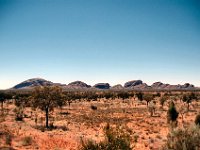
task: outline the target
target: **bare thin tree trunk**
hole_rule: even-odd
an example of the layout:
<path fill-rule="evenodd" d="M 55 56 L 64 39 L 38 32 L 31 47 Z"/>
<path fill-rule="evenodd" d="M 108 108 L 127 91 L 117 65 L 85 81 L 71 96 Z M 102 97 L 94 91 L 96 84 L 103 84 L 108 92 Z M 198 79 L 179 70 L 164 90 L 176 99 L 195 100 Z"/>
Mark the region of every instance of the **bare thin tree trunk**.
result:
<path fill-rule="evenodd" d="M 189 107 L 190 103 L 188 103 L 187 108 L 188 112 L 189 111 Z"/>
<path fill-rule="evenodd" d="M 146 101 L 147 107 L 148 108 L 149 101 Z"/>
<path fill-rule="evenodd" d="M 48 119 L 49 121 L 49 110 L 48 106 L 45 110 L 46 116 L 46 128 L 49 128 Z"/>
<path fill-rule="evenodd" d="M 3 105 L 3 101 L 1 101 L 1 110 L 3 115 L 3 108 L 4 110 Z"/>

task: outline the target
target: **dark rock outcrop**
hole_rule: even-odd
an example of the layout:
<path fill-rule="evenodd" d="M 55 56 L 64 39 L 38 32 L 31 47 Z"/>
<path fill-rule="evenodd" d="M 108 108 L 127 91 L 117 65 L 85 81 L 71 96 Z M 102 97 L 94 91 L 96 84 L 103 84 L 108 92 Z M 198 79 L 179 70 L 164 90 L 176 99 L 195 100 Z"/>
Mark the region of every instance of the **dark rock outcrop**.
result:
<path fill-rule="evenodd" d="M 94 88 L 101 89 L 109 89 L 110 87 L 109 83 L 98 83 L 94 85 Z"/>

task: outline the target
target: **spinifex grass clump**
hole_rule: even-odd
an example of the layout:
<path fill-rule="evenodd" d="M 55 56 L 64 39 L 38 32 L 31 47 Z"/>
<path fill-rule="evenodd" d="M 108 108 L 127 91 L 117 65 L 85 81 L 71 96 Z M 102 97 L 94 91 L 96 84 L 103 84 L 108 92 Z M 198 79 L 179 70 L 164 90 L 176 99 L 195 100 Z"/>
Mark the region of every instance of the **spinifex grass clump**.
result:
<path fill-rule="evenodd" d="M 191 126 L 188 128 L 180 129 L 176 129 L 174 130 L 168 135 L 166 144 L 163 146 L 163 150 L 199 150 L 200 148 L 200 130 L 199 126 L 194 125 L 196 126 Z"/>
<path fill-rule="evenodd" d="M 96 143 L 92 141 L 85 141 L 87 142 L 82 141 L 82 146 L 81 150 L 132 150 L 131 145 L 130 140 L 131 142 L 131 137 L 129 133 L 123 130 L 123 129 L 119 127 L 113 128 L 109 126 L 111 125 L 107 125 L 104 129 L 105 136 L 105 140 L 99 143 Z"/>

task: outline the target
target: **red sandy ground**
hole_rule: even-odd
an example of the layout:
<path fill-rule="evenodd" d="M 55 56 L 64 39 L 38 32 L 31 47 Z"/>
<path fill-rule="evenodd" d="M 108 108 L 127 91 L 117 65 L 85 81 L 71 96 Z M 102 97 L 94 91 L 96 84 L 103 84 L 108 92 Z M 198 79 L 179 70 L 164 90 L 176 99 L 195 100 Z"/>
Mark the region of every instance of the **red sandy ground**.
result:
<path fill-rule="evenodd" d="M 169 126 L 166 120 L 167 108 L 167 103 L 165 103 L 164 110 L 160 109 L 159 101 L 156 105 L 156 114 L 151 118 L 147 110 L 146 103 L 135 100 L 106 100 L 102 99 L 96 102 L 80 102 L 72 103 L 70 108 L 67 106 L 62 109 L 62 113 L 66 112 L 70 113 L 66 115 L 60 114 L 61 110 L 57 108 L 51 115 L 54 119 L 54 126 L 63 126 L 67 127 L 67 131 L 63 131 L 62 129 L 55 129 L 51 131 L 47 131 L 43 132 L 40 130 L 34 128 L 35 124 L 35 111 L 32 117 L 30 117 L 31 113 L 31 108 L 25 108 L 25 114 L 27 114 L 28 118 L 25 118 L 23 122 L 19 122 L 15 121 L 14 104 L 5 105 L 5 108 L 8 109 L 8 113 L 6 116 L 5 120 L 0 123 L 0 130 L 7 129 L 14 135 L 11 146 L 15 149 L 23 150 L 26 149 L 39 149 L 44 150 L 48 149 L 53 150 L 73 150 L 80 149 L 81 143 L 81 138 L 85 140 L 87 139 L 92 140 L 98 142 L 104 139 L 103 127 L 109 122 L 111 124 L 118 124 L 127 125 L 133 132 L 133 138 L 138 136 L 138 140 L 131 144 L 135 145 L 134 149 L 138 149 L 145 150 L 152 149 L 156 150 L 162 147 L 166 140 L 169 130 Z M 191 106 L 191 111 L 184 115 L 184 125 L 194 122 L 195 117 L 198 113 L 200 107 L 200 103 L 194 101 Z M 38 125 L 44 125 L 45 122 L 44 113 L 38 110 L 37 109 L 38 119 Z M 33 141 L 31 145 L 25 146 L 23 143 L 23 138 L 27 136 L 32 137 Z M 179 127 L 183 127 L 181 115 L 179 115 L 178 124 Z M 4 140 L 0 138 L 0 146 L 6 146 Z M 98 110 L 93 110 L 90 108 L 91 104 L 97 106 Z M 176 102 L 177 109 L 183 104 L 179 101 Z"/>

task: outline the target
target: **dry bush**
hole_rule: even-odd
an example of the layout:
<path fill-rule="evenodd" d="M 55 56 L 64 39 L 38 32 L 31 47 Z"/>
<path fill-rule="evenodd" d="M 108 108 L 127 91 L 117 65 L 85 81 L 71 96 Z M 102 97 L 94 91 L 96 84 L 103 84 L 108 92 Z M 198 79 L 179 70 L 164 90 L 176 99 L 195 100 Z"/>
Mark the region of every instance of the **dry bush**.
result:
<path fill-rule="evenodd" d="M 63 149 L 68 149 L 72 150 L 76 148 L 77 146 L 77 144 L 72 142 L 72 141 L 67 140 L 64 138 L 53 137 L 49 137 L 47 138 L 46 138 L 40 141 L 41 142 L 40 147 L 40 149 L 60 149 L 58 148 Z"/>
<path fill-rule="evenodd" d="M 130 132 L 129 134 L 125 128 L 126 131 L 124 131 L 124 129 L 119 127 L 113 128 L 108 125 L 104 128 L 105 138 L 105 140 L 98 143 L 91 141 L 83 141 L 82 139 L 82 146 L 81 150 L 131 150 L 131 137 Z"/>
<path fill-rule="evenodd" d="M 49 126 L 49 128 L 46 128 L 46 127 L 42 125 L 37 125 L 32 127 L 34 128 L 41 131 L 42 132 L 48 131 L 59 130 L 67 131 L 70 129 L 68 127 L 64 125 L 62 126 L 54 126 L 54 125 L 50 123 Z"/>
<path fill-rule="evenodd" d="M 163 146 L 163 150 L 192 150 L 196 150 L 200 149 L 200 130 L 199 126 L 193 125 L 195 126 L 190 126 L 189 128 L 181 129 L 176 129 L 174 130 L 170 133 L 168 135 L 166 144 Z"/>
<path fill-rule="evenodd" d="M 171 124 L 172 127 L 176 127 L 178 122 L 177 121 L 178 116 L 179 114 L 177 110 L 176 109 L 175 105 L 173 101 L 171 101 L 169 107 L 168 111 L 167 112 L 167 122 Z"/>
<path fill-rule="evenodd" d="M 150 116 L 154 116 L 152 115 L 155 114 L 155 108 L 156 110 L 155 103 L 154 102 L 150 102 L 148 106 L 148 110 L 150 114 Z"/>
<path fill-rule="evenodd" d="M 92 105 L 90 106 L 92 110 L 97 110 L 97 106 Z"/>
<path fill-rule="evenodd" d="M 12 145 L 13 135 L 11 131 L 10 131 L 6 125 L 1 125 L 0 128 L 0 145 L 9 146 L 11 146 Z"/>
<path fill-rule="evenodd" d="M 198 114 L 195 119 L 195 123 L 196 125 L 200 125 L 200 114 Z"/>
<path fill-rule="evenodd" d="M 33 141 L 32 137 L 31 136 L 27 136 L 22 139 L 22 144 L 23 146 L 27 146 L 32 145 Z"/>

